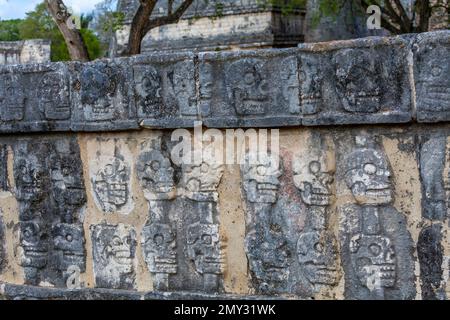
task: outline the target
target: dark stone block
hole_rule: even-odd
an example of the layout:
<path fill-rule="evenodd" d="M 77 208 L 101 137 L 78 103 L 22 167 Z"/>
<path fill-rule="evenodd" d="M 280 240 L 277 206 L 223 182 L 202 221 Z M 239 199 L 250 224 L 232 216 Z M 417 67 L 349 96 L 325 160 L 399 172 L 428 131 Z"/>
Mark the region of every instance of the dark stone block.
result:
<path fill-rule="evenodd" d="M 157 54 L 134 57 L 131 62 L 134 80 L 134 95 L 136 103 L 137 113 L 140 122 L 143 127 L 158 128 L 168 128 L 193 127 L 194 121 L 198 119 L 198 115 L 194 58 L 194 54 L 174 54 L 172 55 Z"/>
<path fill-rule="evenodd" d="M 409 122 L 412 118 L 411 96 L 408 61 L 408 40 L 400 37 L 390 38 L 371 37 L 357 40 L 311 44 L 301 44 L 298 51 L 300 84 L 300 102 L 303 119 L 302 125 L 366 124 L 377 123 L 400 123 Z"/>
<path fill-rule="evenodd" d="M 450 31 L 437 31 L 418 35 L 413 47 L 414 51 L 414 72 L 416 91 L 417 122 L 429 122 L 450 121 Z"/>
<path fill-rule="evenodd" d="M 434 224 L 424 228 L 420 232 L 417 246 L 417 250 L 420 266 L 422 298 L 428 300 L 436 300 L 442 292 L 438 292 L 441 286 L 441 281 L 443 277 L 442 263 L 443 261 L 444 249 L 441 244 L 442 236 L 441 232 L 442 226 L 439 224 Z"/>
<path fill-rule="evenodd" d="M 264 127 L 295 126 L 301 124 L 298 94 L 297 60 L 293 50 L 263 50 L 235 53 L 205 53 L 199 55 L 199 108 L 204 125 L 211 127 L 223 128 L 230 127 Z"/>
<path fill-rule="evenodd" d="M 126 59 L 118 59 L 116 60 L 101 60 L 89 63 L 72 63 L 68 66 L 71 72 L 72 110 L 73 112 L 71 124 L 72 131 L 114 131 L 131 129 L 135 129 L 139 128 L 135 110 L 135 103 L 131 92 L 133 83 L 131 71 Z"/>

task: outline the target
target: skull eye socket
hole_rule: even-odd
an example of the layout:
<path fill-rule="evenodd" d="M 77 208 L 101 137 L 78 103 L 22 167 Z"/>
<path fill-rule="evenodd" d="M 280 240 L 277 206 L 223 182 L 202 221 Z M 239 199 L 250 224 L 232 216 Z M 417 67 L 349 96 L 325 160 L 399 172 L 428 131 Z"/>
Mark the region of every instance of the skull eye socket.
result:
<path fill-rule="evenodd" d="M 118 237 L 114 237 L 112 241 L 112 245 L 114 246 L 118 246 L 122 245 L 122 242 L 120 238 Z"/>
<path fill-rule="evenodd" d="M 256 170 L 258 174 L 258 175 L 265 176 L 267 173 L 267 168 L 265 166 L 259 165 L 261 166 L 258 166 Z"/>
<path fill-rule="evenodd" d="M 309 165 L 309 169 L 311 173 L 315 174 L 319 172 L 321 168 L 321 167 L 320 163 L 317 161 L 312 161 Z"/>
<path fill-rule="evenodd" d="M 318 242 L 314 244 L 314 248 L 316 252 L 317 250 L 317 252 L 322 253 L 324 249 L 324 246 L 319 242 Z"/>
<path fill-rule="evenodd" d="M 256 78 L 255 74 L 252 72 L 251 71 L 247 72 L 244 76 L 244 81 L 247 85 L 251 85 L 255 82 Z"/>
<path fill-rule="evenodd" d="M 155 161 L 157 160 L 153 161 L 152 161 L 150 165 L 152 170 L 155 171 L 159 170 L 161 166 L 159 161 Z"/>
<path fill-rule="evenodd" d="M 204 173 L 208 172 L 209 171 L 209 167 L 208 164 L 204 163 L 203 162 L 200 168 L 201 172 Z"/>
<path fill-rule="evenodd" d="M 24 175 L 27 174 L 27 170 L 28 171 L 26 166 L 25 165 L 22 165 L 22 167 L 21 165 L 19 169 L 21 173 L 22 174 Z"/>
<path fill-rule="evenodd" d="M 113 165 L 109 164 L 105 167 L 104 171 L 107 176 L 112 176 L 114 172 L 114 170 Z"/>
<path fill-rule="evenodd" d="M 374 243 L 369 246 L 369 250 L 372 255 L 377 256 L 381 253 L 382 249 L 381 246 L 375 243 Z"/>
<path fill-rule="evenodd" d="M 23 233 L 25 238 L 29 238 L 33 236 L 33 232 L 30 228 L 26 228 Z"/>
<path fill-rule="evenodd" d="M 370 175 L 372 175 L 376 173 L 377 169 L 375 165 L 370 163 L 366 164 L 365 164 L 363 168 L 364 172 Z"/>
<path fill-rule="evenodd" d="M 62 174 L 65 176 L 69 176 L 70 174 L 70 168 L 66 166 L 67 167 L 63 167 L 62 170 Z"/>
<path fill-rule="evenodd" d="M 202 235 L 201 240 L 202 238 L 202 243 L 205 244 L 210 244 L 212 243 L 212 239 L 211 235 L 207 234 L 203 234 L 205 235 Z"/>
<path fill-rule="evenodd" d="M 158 245 L 161 245 L 164 241 L 164 236 L 161 234 L 156 234 L 154 237 L 154 243 Z"/>
<path fill-rule="evenodd" d="M 431 74 L 436 77 L 441 75 L 442 71 L 442 67 L 441 67 L 437 65 L 433 65 L 431 69 Z"/>
<path fill-rule="evenodd" d="M 66 240 L 69 242 L 72 242 L 73 240 L 73 236 L 71 234 L 67 234 L 66 236 Z"/>

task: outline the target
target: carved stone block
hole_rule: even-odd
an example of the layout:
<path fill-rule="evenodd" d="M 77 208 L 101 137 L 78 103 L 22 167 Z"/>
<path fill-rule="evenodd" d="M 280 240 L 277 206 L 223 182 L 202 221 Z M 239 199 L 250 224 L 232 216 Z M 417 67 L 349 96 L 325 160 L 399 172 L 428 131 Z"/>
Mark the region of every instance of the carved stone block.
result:
<path fill-rule="evenodd" d="M 135 88 L 134 89 L 138 117 L 144 127 L 157 128 L 168 128 L 193 127 L 194 121 L 198 119 L 198 115 L 194 58 L 194 54 L 182 54 L 164 55 L 159 54 L 132 58 L 133 71 Z"/>
<path fill-rule="evenodd" d="M 135 259 L 136 251 L 136 232 L 132 226 L 121 224 L 116 225 L 100 224 L 91 226 L 91 236 L 93 244 L 94 273 L 95 275 L 96 286 L 101 288 L 124 289 L 135 289 L 135 277 L 136 263 Z"/>
<path fill-rule="evenodd" d="M 433 122 L 446 121 L 450 120 L 450 32 L 446 31 L 440 31 L 418 35 L 413 47 L 414 55 L 414 75 L 416 90 L 417 122 Z"/>
<path fill-rule="evenodd" d="M 111 61 L 101 61 L 85 64 L 77 63 L 73 63 L 68 66 L 71 71 L 72 107 L 73 113 L 71 127 L 72 131 L 104 131 L 109 130 L 113 131 L 138 128 L 134 99 L 131 92 L 132 88 L 132 76 L 130 71 L 130 67 L 125 60 L 115 62 Z"/>
<path fill-rule="evenodd" d="M 299 44 L 298 59 L 300 82 L 300 103 L 304 125 L 360 124 L 373 123 L 400 123 L 410 121 L 412 117 L 411 96 L 408 62 L 408 41 L 401 38 L 391 38 L 387 41 L 382 38 L 371 38 L 340 42 L 333 42 L 321 45 L 309 44 Z"/>
<path fill-rule="evenodd" d="M 212 127 L 253 127 L 262 126 L 266 127 L 287 126 L 293 126 L 301 124 L 299 103 L 298 98 L 299 86 L 297 72 L 297 60 L 292 50 L 268 51 L 237 53 L 204 53 L 199 55 L 199 88 L 200 96 L 199 107 L 204 125 Z"/>
<path fill-rule="evenodd" d="M 8 153 L 7 146 L 5 145 L 0 145 L 0 191 L 7 191 L 8 189 L 8 175 L 7 171 L 8 159 Z"/>
<path fill-rule="evenodd" d="M 0 210 L 0 272 L 1 274 L 3 270 L 6 265 L 6 260 L 5 241 L 5 231 L 3 222 L 3 218 L 1 214 L 2 213 Z"/>

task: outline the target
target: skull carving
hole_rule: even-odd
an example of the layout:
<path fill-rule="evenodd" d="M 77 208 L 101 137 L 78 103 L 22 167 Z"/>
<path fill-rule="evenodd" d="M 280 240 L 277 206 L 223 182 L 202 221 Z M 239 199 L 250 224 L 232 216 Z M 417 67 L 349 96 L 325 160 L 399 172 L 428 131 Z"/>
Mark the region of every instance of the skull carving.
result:
<path fill-rule="evenodd" d="M 392 188 L 390 179 L 391 173 L 389 166 L 384 154 L 372 148 L 361 145 L 344 159 L 345 171 L 345 180 L 348 187 L 350 188 L 355 199 L 360 204 L 385 204 L 390 203 L 393 199 Z"/>
<path fill-rule="evenodd" d="M 177 273 L 176 237 L 175 233 L 169 225 L 160 223 L 153 223 L 144 227 L 142 232 L 144 257 L 150 272 L 173 274 Z"/>
<path fill-rule="evenodd" d="M 389 238 L 378 235 L 357 234 L 351 239 L 350 246 L 352 264 L 360 283 L 371 290 L 379 288 L 383 288 L 394 287 L 396 280 L 396 260 L 394 248 Z"/>
<path fill-rule="evenodd" d="M 149 115 L 157 117 L 161 115 L 164 107 L 163 103 L 161 81 L 161 77 L 158 72 L 155 68 L 150 66 L 145 66 L 135 70 L 138 79 L 136 81 L 136 91 L 139 98 L 139 113 L 144 116 L 145 115 Z"/>
<path fill-rule="evenodd" d="M 293 179 L 296 186 L 301 192 L 300 194 L 303 201 L 306 205 L 325 206 L 330 205 L 332 196 L 331 189 L 331 183 L 334 181 L 331 172 L 324 172 L 323 163 L 317 160 L 313 160 L 306 164 L 301 166 L 298 171 L 294 175 Z"/>
<path fill-rule="evenodd" d="M 212 224 L 194 223 L 188 227 L 187 234 L 187 249 L 189 258 L 193 260 L 197 271 L 201 274 L 209 273 L 210 274 L 221 274 L 223 267 L 223 258 L 221 252 L 221 246 L 219 236 L 219 226 L 216 224 Z"/>
<path fill-rule="evenodd" d="M 55 72 L 51 72 L 44 75 L 42 79 L 40 91 L 41 97 L 40 96 L 41 111 L 45 114 L 45 118 L 49 120 L 62 120 L 70 118 L 69 94 L 65 82 L 64 75 Z"/>
<path fill-rule="evenodd" d="M 85 114 L 85 118 L 87 121 L 110 120 L 114 118 L 114 107 L 111 100 L 113 95 L 116 93 L 116 79 L 114 79 L 112 70 L 108 67 L 96 66 L 88 66 L 83 71 L 81 75 L 81 101 L 84 106 Z"/>
<path fill-rule="evenodd" d="M 278 178 L 281 176 L 282 172 L 278 160 L 274 154 L 260 153 L 257 158 L 253 157 L 249 154 L 246 155 L 244 163 L 241 168 L 243 179 L 243 186 L 248 202 L 267 203 L 275 203 L 277 199 L 277 194 L 280 182 Z"/>
<path fill-rule="evenodd" d="M 66 204 L 69 205 L 81 205 L 85 203 L 86 199 L 82 172 L 81 163 L 74 161 L 75 153 L 58 153 L 52 158 L 51 165 L 51 178 L 53 186 L 52 190 L 55 200 L 62 205 Z"/>
<path fill-rule="evenodd" d="M 419 92 L 418 96 L 421 107 L 424 110 L 439 112 L 450 111 L 450 79 L 447 74 L 450 74 L 450 64 L 442 61 L 443 57 L 448 57 L 450 52 L 450 46 L 446 45 L 443 43 L 438 46 L 431 46 L 421 55 L 422 63 L 421 77 L 420 77 L 418 85 Z"/>
<path fill-rule="evenodd" d="M 336 84 L 337 92 L 341 99 L 343 107 L 346 111 L 358 113 L 373 113 L 378 111 L 381 107 L 381 93 L 380 80 L 381 71 L 379 68 L 379 64 L 372 54 L 364 50 L 352 49 L 346 49 L 335 54 L 334 61 L 336 76 Z"/>
<path fill-rule="evenodd" d="M 128 202 L 129 194 L 129 188 L 130 170 L 127 164 L 119 158 L 115 157 L 108 161 L 104 167 L 98 171 L 97 175 L 93 179 L 93 183 L 96 196 L 101 205 L 103 211 L 108 212 L 112 212 L 116 211 L 122 207 Z"/>
<path fill-rule="evenodd" d="M 189 64 L 185 62 L 181 62 L 176 64 L 173 73 L 173 86 L 175 97 L 179 107 L 181 115 L 192 116 L 197 115 L 197 103 L 195 82 L 193 65 Z"/>
<path fill-rule="evenodd" d="M 47 179 L 46 172 L 39 159 L 35 155 L 30 154 L 26 155 L 19 155 L 14 162 L 14 173 L 18 200 L 34 202 L 42 199 L 46 192 L 45 187 L 47 184 Z"/>
<path fill-rule="evenodd" d="M 24 115 L 25 101 L 25 97 L 22 88 L 19 83 L 19 79 L 14 78 L 12 75 L 0 75 L 0 120 L 5 121 L 18 121 L 23 119 Z"/>
<path fill-rule="evenodd" d="M 333 234 L 326 231 L 313 231 L 303 233 L 299 238 L 297 244 L 297 255 L 299 263 L 303 268 L 304 274 L 308 281 L 314 284 L 319 284 L 331 286 L 335 285 L 339 279 L 338 275 L 337 256 L 338 252 L 337 247 L 337 241 Z"/>
<path fill-rule="evenodd" d="M 158 199 L 173 199 L 175 196 L 174 169 L 172 168 L 172 164 L 169 158 L 164 155 L 160 150 L 154 149 L 141 153 L 136 166 L 140 183 L 144 190 L 144 194 L 147 200 Z"/>
<path fill-rule="evenodd" d="M 247 235 L 246 244 L 246 250 L 250 257 L 250 268 L 253 273 L 260 283 L 260 290 L 265 291 L 269 290 L 273 285 L 285 282 L 288 278 L 289 274 L 289 259 L 291 255 L 286 241 L 282 235 L 278 233 L 267 233 L 265 236 L 258 233 Z"/>
<path fill-rule="evenodd" d="M 27 222 L 19 222 L 19 230 L 20 234 L 19 241 L 19 253 L 20 265 L 24 267 L 31 267 L 41 269 L 47 265 L 48 258 L 49 242 L 48 235 L 42 227 L 42 224 L 32 221 Z"/>
<path fill-rule="evenodd" d="M 233 101 L 237 115 L 254 115 L 265 114 L 270 101 L 269 90 L 269 84 L 263 77 L 262 62 L 258 60 L 247 60 L 243 61 L 238 61 L 233 63 L 226 74 L 228 77 L 229 98 Z"/>
<path fill-rule="evenodd" d="M 203 201 L 213 200 L 217 196 L 216 192 L 224 171 L 224 167 L 223 165 L 207 159 L 203 159 L 201 163 L 197 165 L 187 165 L 183 167 L 183 176 L 185 189 L 187 197 L 194 200 Z"/>
<path fill-rule="evenodd" d="M 302 56 L 301 60 L 300 74 L 299 72 L 300 80 L 300 91 L 301 89 L 300 97 L 302 113 L 304 115 L 310 115 L 318 113 L 322 109 L 323 105 L 322 94 L 323 78 L 320 68 L 319 70 L 320 62 L 319 58 L 311 56 Z"/>
<path fill-rule="evenodd" d="M 76 266 L 83 270 L 85 269 L 84 233 L 82 225 L 78 225 L 59 223 L 52 227 L 53 248 L 53 252 L 57 269 L 61 271 L 67 271 L 70 266 Z"/>

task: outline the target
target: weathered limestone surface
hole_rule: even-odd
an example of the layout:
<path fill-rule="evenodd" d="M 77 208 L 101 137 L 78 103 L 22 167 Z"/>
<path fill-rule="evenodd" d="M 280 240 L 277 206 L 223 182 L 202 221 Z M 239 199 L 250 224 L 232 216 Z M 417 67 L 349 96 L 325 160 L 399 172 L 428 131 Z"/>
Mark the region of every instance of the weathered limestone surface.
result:
<path fill-rule="evenodd" d="M 449 30 L 394 38 L 372 37 L 353 40 L 301 45 L 296 49 L 281 49 L 218 53 L 155 54 L 111 60 L 101 60 L 85 64 L 75 63 L 57 63 L 5 66 L 0 69 L 0 132 L 95 131 L 113 131 L 146 128 L 192 128 L 195 120 L 202 120 L 205 126 L 218 128 L 237 127 L 272 127 L 305 125 L 366 124 L 448 121 L 449 117 L 449 61 L 450 35 Z"/>
<path fill-rule="evenodd" d="M 415 36 L 365 39 L 304 46 L 297 49 L 235 53 L 165 54 L 81 63 L 4 66 L 0 78 L 7 88 L 1 100 L 0 142 L 0 297 L 7 299 L 208 299 L 212 298 L 377 299 L 447 299 L 450 295 L 450 124 L 446 123 L 446 91 L 448 87 L 449 31 Z M 203 145 L 199 162 L 176 162 L 180 151 L 180 139 Z M 238 155 L 233 163 L 217 162 L 216 153 L 232 140 Z M 252 153 L 250 132 L 258 133 L 260 147 L 267 142 L 268 152 Z M 265 142 L 261 127 L 279 127 L 278 133 Z M 211 128 L 173 131 L 169 128 L 191 128 L 198 119 Z M 231 126 L 250 130 L 229 131 Z"/>
<path fill-rule="evenodd" d="M 0 65 L 18 64 L 31 63 L 41 63 L 50 61 L 50 41 L 46 40 L 36 39 L 34 40 L 15 41 L 7 42 L 0 42 Z"/>

